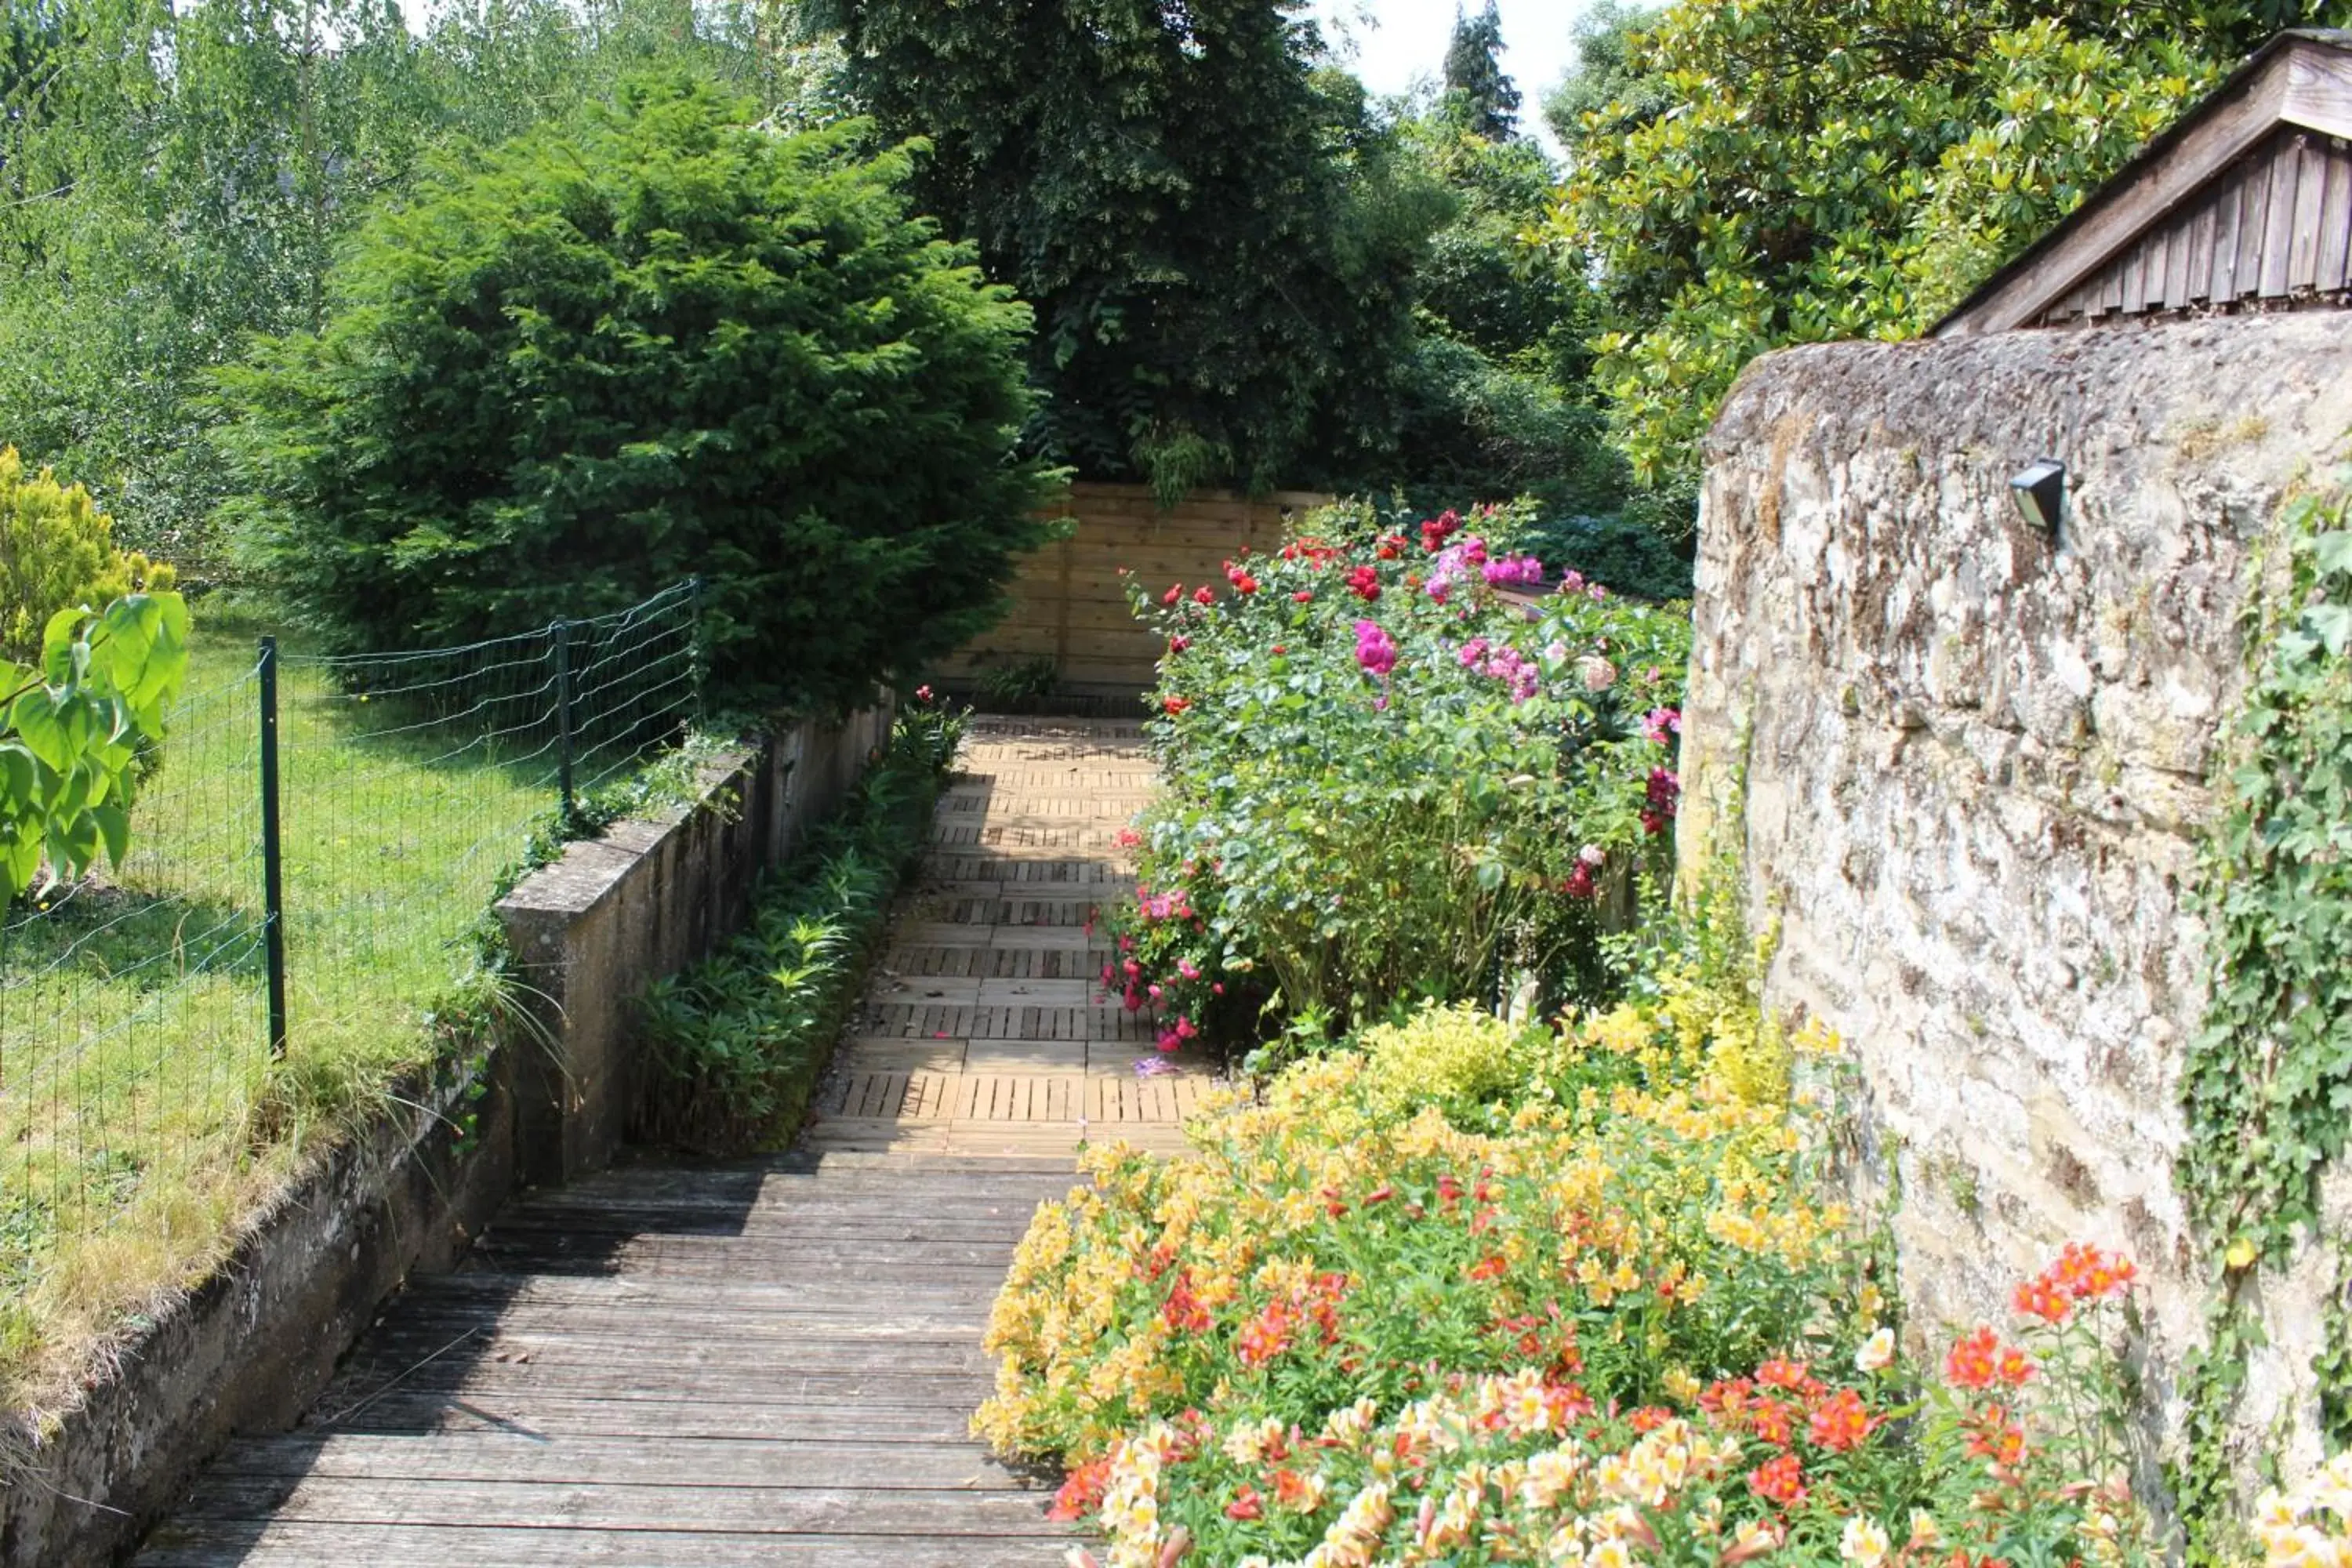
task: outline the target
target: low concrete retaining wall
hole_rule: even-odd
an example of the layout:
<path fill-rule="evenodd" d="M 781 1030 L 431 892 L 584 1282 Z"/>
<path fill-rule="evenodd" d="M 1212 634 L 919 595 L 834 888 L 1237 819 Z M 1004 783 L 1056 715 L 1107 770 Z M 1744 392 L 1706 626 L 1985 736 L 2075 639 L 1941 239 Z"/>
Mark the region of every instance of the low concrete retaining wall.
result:
<path fill-rule="evenodd" d="M 0 1490 L 0 1563 L 8 1568 L 61 1568 L 110 1562 L 174 1501 L 194 1473 L 236 1434 L 289 1427 L 327 1384 L 339 1359 L 411 1270 L 448 1268 L 503 1202 L 514 1184 L 512 1097 L 505 1071 L 494 1055 L 481 1080 L 467 1077 L 400 1097 L 415 1109 L 341 1150 L 252 1221 L 226 1261 L 195 1289 L 162 1309 L 150 1327 L 113 1354 L 110 1368 Z M 474 1130 L 461 1135 L 460 1123 L 470 1110 Z"/>
<path fill-rule="evenodd" d="M 508 1041 L 476 1075 L 411 1088 L 397 1102 L 414 1108 L 346 1145 L 253 1220 L 221 1268 L 110 1355 L 108 1370 L 0 1487 L 0 1568 L 63 1568 L 110 1562 L 174 1501 L 193 1474 L 234 1435 L 285 1429 L 310 1405 L 382 1301 L 413 1272 L 449 1268 L 517 1186 L 562 1181 L 599 1167 L 616 1149 L 635 1092 L 632 1011 L 645 985 L 704 956 L 744 921 L 758 872 L 787 857 L 814 822 L 839 804 L 889 734 L 887 705 L 833 727 L 806 723 L 713 766 L 702 802 L 652 821 L 622 823 L 528 879 L 500 906 L 525 983 L 541 992 L 541 1038 Z"/>
<path fill-rule="evenodd" d="M 716 762 L 707 775 L 718 809 L 683 808 L 652 820 L 617 825 L 600 839 L 572 844 L 560 860 L 526 879 L 499 907 L 523 983 L 533 990 L 545 1038 L 518 1045 L 520 1175 L 526 1184 L 562 1183 L 607 1164 L 624 1137 L 640 1081 L 633 1009 L 647 985 L 707 954 L 745 921 L 756 873 L 787 857 L 811 825 L 838 805 L 889 734 L 890 711 L 882 708 L 861 712 L 838 728 L 803 724 L 779 739 Z"/>

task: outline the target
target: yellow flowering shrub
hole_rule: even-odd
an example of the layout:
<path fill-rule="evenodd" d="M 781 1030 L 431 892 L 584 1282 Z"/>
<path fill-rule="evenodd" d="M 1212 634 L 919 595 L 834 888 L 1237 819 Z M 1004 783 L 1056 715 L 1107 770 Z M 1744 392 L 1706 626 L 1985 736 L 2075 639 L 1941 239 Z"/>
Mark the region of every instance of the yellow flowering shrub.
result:
<path fill-rule="evenodd" d="M 15 447 L 0 446 L 0 655 L 26 663 L 37 662 L 47 621 L 58 611 L 80 605 L 100 607 L 135 590 L 163 593 L 175 585 L 174 569 L 136 554 L 125 555 L 112 544 L 112 523 L 82 486 L 61 487 L 48 469 L 28 476 Z"/>
<path fill-rule="evenodd" d="M 1938 1376 L 1902 1363 L 1886 1326 L 1839 1359 L 1767 1358 L 1741 1375 L 1668 1388 L 1661 1404 L 1598 1403 L 1580 1380 L 1542 1363 L 1471 1373 L 1426 1368 L 1424 1390 L 1394 1407 L 1365 1395 L 1307 1421 L 1192 1409 L 1143 1422 L 1070 1476 L 1056 1510 L 1100 1527 L 1109 1568 L 1391 1568 L 1546 1564 L 1557 1568 L 1766 1564 L 1780 1568 L 2011 1568 L 2011 1564 L 2149 1568 L 2162 1558 L 2153 1521 L 2132 1499 L 2106 1394 L 2133 1272 L 2126 1259 L 2074 1246 L 2018 1291 L 2015 1342 L 1985 1327 L 1950 1344 Z M 2340 1462 L 2292 1498 L 2266 1500 L 2263 1530 L 2272 1568 L 2338 1563 L 2352 1504 L 2352 1463 Z"/>

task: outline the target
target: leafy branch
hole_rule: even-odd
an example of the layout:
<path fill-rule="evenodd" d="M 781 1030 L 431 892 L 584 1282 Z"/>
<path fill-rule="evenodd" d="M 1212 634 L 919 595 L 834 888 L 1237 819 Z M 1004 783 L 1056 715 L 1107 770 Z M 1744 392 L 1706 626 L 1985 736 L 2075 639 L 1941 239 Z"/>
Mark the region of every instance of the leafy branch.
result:
<path fill-rule="evenodd" d="M 84 874 L 102 852 L 117 866 L 128 852 L 137 761 L 163 740 L 165 716 L 175 700 L 185 675 L 188 612 L 177 593 L 138 593 L 118 599 L 99 612 L 81 605 L 56 613 L 45 628 L 40 668 L 0 660 L 0 684 L 9 687 L 0 727 L 0 893 L 12 900 L 31 887 L 47 861 L 50 882 Z"/>

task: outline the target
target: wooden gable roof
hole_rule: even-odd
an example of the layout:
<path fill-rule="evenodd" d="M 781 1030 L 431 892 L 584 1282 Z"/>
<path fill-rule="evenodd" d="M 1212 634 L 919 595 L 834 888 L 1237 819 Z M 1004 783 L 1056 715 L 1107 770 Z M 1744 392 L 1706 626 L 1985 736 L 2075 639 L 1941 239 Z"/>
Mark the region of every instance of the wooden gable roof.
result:
<path fill-rule="evenodd" d="M 2352 31 L 2297 30 L 2275 37 L 2215 91 L 2155 140 L 2068 218 L 1990 279 L 1933 330 L 1940 337 L 2269 303 L 2347 302 L 2352 270 Z"/>

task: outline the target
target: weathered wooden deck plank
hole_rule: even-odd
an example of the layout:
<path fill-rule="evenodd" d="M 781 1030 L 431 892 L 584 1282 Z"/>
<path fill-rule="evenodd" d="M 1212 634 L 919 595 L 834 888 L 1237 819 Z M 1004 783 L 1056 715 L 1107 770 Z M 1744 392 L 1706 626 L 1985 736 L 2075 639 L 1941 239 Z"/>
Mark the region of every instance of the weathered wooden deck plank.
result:
<path fill-rule="evenodd" d="M 797 1536 L 782 1542 L 771 1534 L 735 1534 L 679 1529 L 624 1532 L 575 1528 L 513 1529 L 334 1524 L 257 1521 L 169 1526 L 138 1561 L 142 1568 L 283 1568 L 332 1564 L 339 1568 L 401 1568 L 429 1563 L 440 1568 L 1034 1568 L 1058 1562 L 1066 1542 L 1057 1537 L 960 1538 L 934 1532 L 905 1536 Z"/>
<path fill-rule="evenodd" d="M 1032 1490 L 1037 1479 L 1006 1468 L 972 1443 L 672 1438 L 654 1445 L 627 1437 L 573 1435 L 556 1441 L 536 1441 L 487 1429 L 469 1435 L 421 1442 L 416 1436 L 344 1433 L 320 1437 L 294 1434 L 244 1439 L 232 1446 L 215 1467 L 220 1475 L 375 1480 L 462 1480 L 487 1475 L 519 1483 L 598 1481 L 641 1486 L 855 1487 L 882 1490 Z"/>

